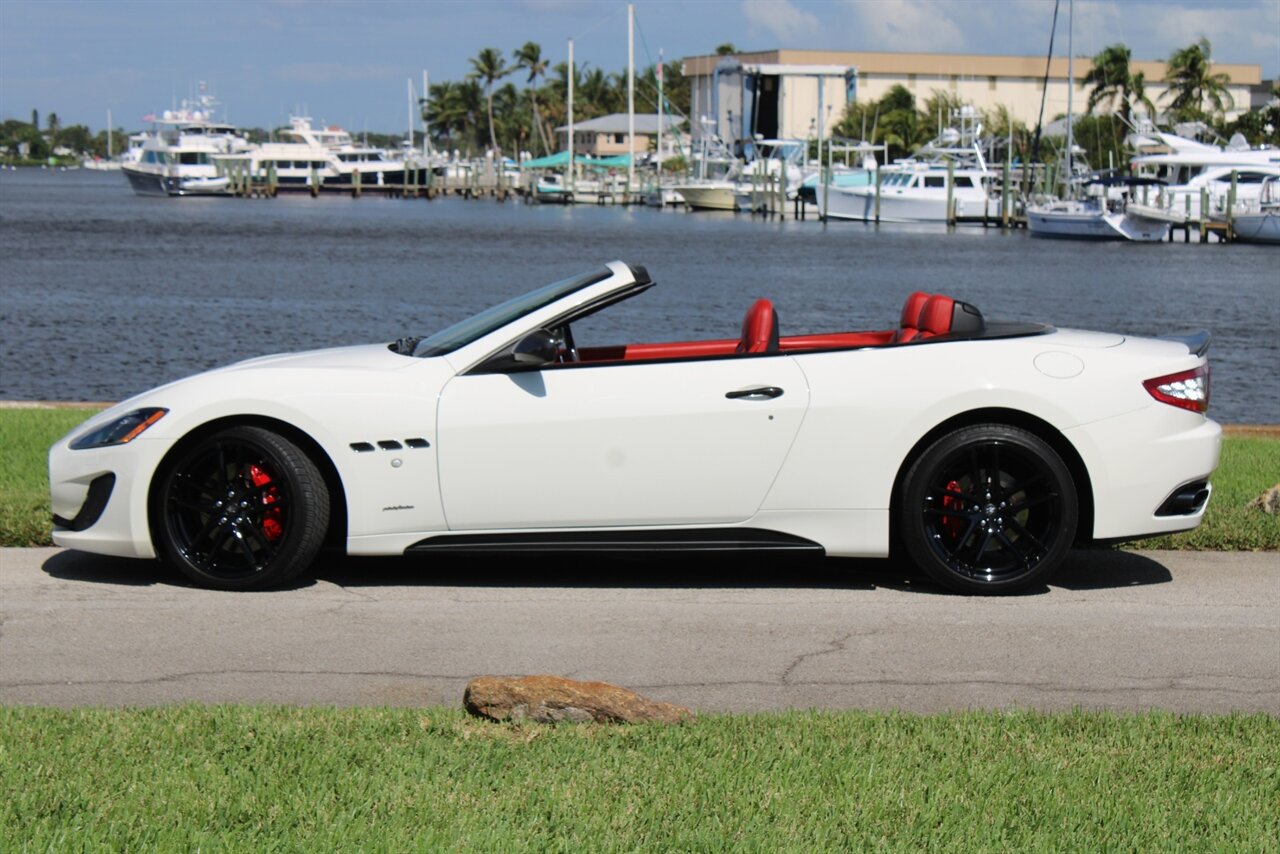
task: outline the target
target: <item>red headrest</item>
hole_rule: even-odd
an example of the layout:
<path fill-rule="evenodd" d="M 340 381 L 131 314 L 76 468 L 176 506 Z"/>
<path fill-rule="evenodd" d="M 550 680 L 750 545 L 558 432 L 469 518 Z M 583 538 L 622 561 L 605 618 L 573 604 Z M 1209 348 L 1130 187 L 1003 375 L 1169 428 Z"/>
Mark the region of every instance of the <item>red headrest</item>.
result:
<path fill-rule="evenodd" d="M 933 335 L 942 335 L 951 331 L 955 300 L 943 295 L 935 295 L 930 297 L 920 315 L 919 326 L 922 334 Z"/>
<path fill-rule="evenodd" d="M 918 291 L 911 294 L 904 304 L 900 320 L 900 328 L 917 328 L 919 324 L 919 317 L 930 296 L 927 292 Z"/>
<path fill-rule="evenodd" d="M 772 302 L 767 299 L 759 299 L 751 307 L 745 315 L 742 327 L 742 337 L 736 349 L 736 353 L 780 353 L 778 321 Z"/>

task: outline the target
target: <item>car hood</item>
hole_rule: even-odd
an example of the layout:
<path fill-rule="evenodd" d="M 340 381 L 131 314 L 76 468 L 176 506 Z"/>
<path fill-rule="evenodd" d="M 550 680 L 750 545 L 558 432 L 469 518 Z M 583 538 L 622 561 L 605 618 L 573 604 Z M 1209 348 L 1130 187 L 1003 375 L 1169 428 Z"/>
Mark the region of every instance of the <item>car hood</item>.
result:
<path fill-rule="evenodd" d="M 285 353 L 256 357 L 216 369 L 212 373 L 270 368 L 342 370 L 397 370 L 413 364 L 414 359 L 393 352 L 386 343 L 331 348 L 293 353 Z"/>
<path fill-rule="evenodd" d="M 230 373 L 266 370 L 310 370 L 384 373 L 422 364 L 427 361 L 395 354 L 386 343 L 380 343 L 271 355 L 253 358 L 178 379 L 128 398 L 84 423 L 88 426 L 104 423 L 141 405 L 151 404 L 168 407 L 175 391 L 182 390 L 188 394 L 197 393 L 212 381 Z"/>

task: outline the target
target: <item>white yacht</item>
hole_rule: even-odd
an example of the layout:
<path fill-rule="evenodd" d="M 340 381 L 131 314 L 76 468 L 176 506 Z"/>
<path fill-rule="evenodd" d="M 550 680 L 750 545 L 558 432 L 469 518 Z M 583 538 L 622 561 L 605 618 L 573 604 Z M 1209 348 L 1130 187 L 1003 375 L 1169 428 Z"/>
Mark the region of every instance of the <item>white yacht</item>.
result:
<path fill-rule="evenodd" d="M 359 172 L 361 184 L 399 184 L 404 182 L 405 162 L 402 156 L 377 148 L 355 145 L 349 132 L 336 125 L 319 129 L 313 128 L 309 117 L 291 118 L 291 127 L 281 133 L 283 141 L 315 145 L 329 152 L 330 173 L 326 177 L 325 184 L 350 185 L 355 182 L 355 174 Z"/>
<path fill-rule="evenodd" d="M 355 145 L 349 133 L 340 127 L 314 128 L 309 117 L 290 117 L 290 127 L 279 132 L 279 139 L 261 144 L 241 158 L 226 158 L 226 166 L 234 169 L 236 159 L 247 165 L 252 174 L 258 177 L 273 173 L 279 186 L 352 186 L 358 178 L 363 187 L 402 184 L 405 176 L 405 162 L 379 149 Z"/>
<path fill-rule="evenodd" d="M 947 222 L 952 216 L 976 216 L 988 211 L 993 202 L 989 198 L 988 183 L 991 175 L 980 147 L 981 124 L 971 106 L 966 105 L 955 113 L 959 128 L 949 128 L 911 157 L 901 159 L 879 169 L 879 181 L 845 186 L 834 183 L 825 192 L 816 194 L 820 217 L 875 222 Z M 954 211 L 946 209 L 950 198 Z"/>
<path fill-rule="evenodd" d="M 1251 149 L 1239 135 L 1223 147 L 1202 143 L 1176 135 L 1155 131 L 1142 135 L 1148 143 L 1130 162 L 1136 174 L 1164 181 L 1167 185 L 1153 196 L 1131 202 L 1130 211 L 1146 217 L 1179 224 L 1198 221 L 1224 212 L 1229 199 L 1234 171 L 1236 204 L 1258 203 L 1265 180 L 1280 176 L 1280 148 Z M 1210 209 L 1201 211 L 1201 199 L 1207 199 Z"/>
<path fill-rule="evenodd" d="M 146 117 L 154 124 L 151 133 L 131 137 L 129 150 L 122 160 L 121 169 L 137 194 L 158 196 L 221 195 L 228 193 L 229 181 L 216 164 L 216 159 L 223 156 L 241 154 L 249 149 L 250 144 L 233 126 L 214 121 L 212 115 L 217 102 L 203 90 L 195 101 L 184 101 L 182 109 Z"/>

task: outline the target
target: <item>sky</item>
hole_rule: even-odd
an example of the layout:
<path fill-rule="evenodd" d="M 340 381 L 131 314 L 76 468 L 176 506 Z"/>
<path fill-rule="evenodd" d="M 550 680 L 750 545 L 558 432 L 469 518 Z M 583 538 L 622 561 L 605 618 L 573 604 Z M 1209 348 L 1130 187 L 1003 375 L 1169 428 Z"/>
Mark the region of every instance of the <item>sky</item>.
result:
<path fill-rule="evenodd" d="M 407 122 L 407 79 L 420 89 L 423 69 L 436 81 L 465 77 L 471 57 L 486 45 L 498 48 L 507 56 L 526 41 L 537 41 L 551 64 L 567 59 L 567 39 L 574 38 L 577 63 L 611 72 L 625 70 L 627 58 L 626 3 L 619 0 L 0 0 L 0 119 L 30 119 L 32 109 L 57 113 L 62 123 L 104 128 L 108 108 L 117 127 L 141 129 L 144 115 L 173 107 L 205 82 L 225 107 L 222 118 L 244 127 L 285 125 L 290 114 L 303 114 L 356 131 L 403 132 Z M 662 49 L 668 61 L 711 52 L 728 41 L 742 50 L 805 49 L 915 51 L 1044 56 L 1055 0 L 636 0 L 636 67 L 655 63 Z M 1135 59 L 1161 59 L 1204 36 L 1211 39 L 1215 61 L 1260 64 L 1264 79 L 1280 76 L 1280 0 L 1074 0 L 1074 53 L 1086 57 L 1117 41 L 1129 45 Z M 1055 53 L 1065 52 L 1067 0 L 1063 0 Z"/>

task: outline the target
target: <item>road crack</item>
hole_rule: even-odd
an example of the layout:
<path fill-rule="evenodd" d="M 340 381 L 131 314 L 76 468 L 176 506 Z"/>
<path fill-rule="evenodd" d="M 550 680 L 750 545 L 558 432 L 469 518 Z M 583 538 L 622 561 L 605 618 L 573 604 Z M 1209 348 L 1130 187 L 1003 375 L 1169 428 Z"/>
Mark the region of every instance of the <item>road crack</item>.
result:
<path fill-rule="evenodd" d="M 790 678 L 793 672 L 810 659 L 839 652 L 845 651 L 848 643 L 857 633 L 849 632 L 827 644 L 824 648 L 814 651 L 801 654 L 794 658 L 783 672 L 779 680 L 779 684 L 786 685 L 792 684 Z"/>

